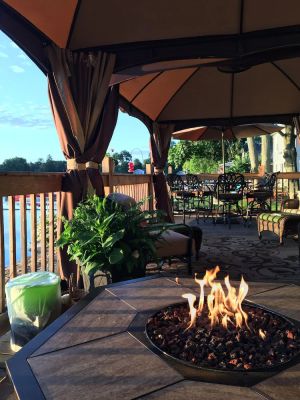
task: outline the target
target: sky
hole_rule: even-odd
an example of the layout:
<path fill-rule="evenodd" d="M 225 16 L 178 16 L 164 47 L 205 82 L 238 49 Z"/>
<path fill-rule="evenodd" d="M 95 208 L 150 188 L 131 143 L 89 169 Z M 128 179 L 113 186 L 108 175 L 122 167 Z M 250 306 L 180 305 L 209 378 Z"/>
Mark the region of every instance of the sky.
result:
<path fill-rule="evenodd" d="M 0 164 L 6 159 L 18 156 L 25 158 L 29 161 L 35 161 L 40 158 L 44 159 L 50 154 L 54 160 L 63 160 L 64 158 L 61 151 L 50 108 L 47 90 L 47 78 L 19 47 L 0 30 L 0 135 L 1 139 L 0 152 Z M 117 152 L 124 150 L 131 152 L 134 158 L 145 159 L 149 154 L 149 134 L 142 122 L 119 111 L 118 121 L 108 150 Z"/>

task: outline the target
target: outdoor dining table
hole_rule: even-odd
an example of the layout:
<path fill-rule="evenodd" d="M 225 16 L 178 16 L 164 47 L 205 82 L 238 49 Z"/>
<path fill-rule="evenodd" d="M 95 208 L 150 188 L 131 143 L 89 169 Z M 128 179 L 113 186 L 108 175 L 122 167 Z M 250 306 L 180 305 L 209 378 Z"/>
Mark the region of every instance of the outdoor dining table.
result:
<path fill-rule="evenodd" d="M 181 296 L 184 292 L 198 290 L 192 278 L 181 278 L 176 282 L 174 277 L 157 275 L 149 277 L 110 285 L 97 289 L 63 314 L 7 362 L 7 367 L 17 395 L 20 400 L 51 399 L 59 400 L 90 399 L 175 399 L 189 399 L 272 400 L 294 400 L 300 398 L 300 363 L 270 378 L 250 387 L 242 387 L 188 380 L 183 378 L 181 374 L 153 351 L 144 333 L 145 321 L 156 310 L 171 304 L 182 301 Z M 249 299 L 283 314 L 292 319 L 300 321 L 300 287 L 280 282 L 274 283 L 249 282 Z"/>

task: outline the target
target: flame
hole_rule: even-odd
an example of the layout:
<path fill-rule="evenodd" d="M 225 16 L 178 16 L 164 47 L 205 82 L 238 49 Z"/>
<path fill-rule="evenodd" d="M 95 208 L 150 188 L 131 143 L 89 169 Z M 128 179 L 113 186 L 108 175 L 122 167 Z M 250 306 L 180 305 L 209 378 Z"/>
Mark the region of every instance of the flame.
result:
<path fill-rule="evenodd" d="M 266 337 L 266 331 L 264 331 L 261 329 L 259 329 L 259 335 L 264 341 Z"/>
<path fill-rule="evenodd" d="M 187 329 L 188 329 L 195 325 L 196 322 L 197 310 L 194 306 L 195 300 L 196 302 L 196 297 L 195 295 L 190 293 L 185 293 L 187 294 L 183 294 L 182 297 L 187 299 L 188 301 L 189 306 L 190 310 L 190 323 Z"/>
<path fill-rule="evenodd" d="M 228 329 L 228 324 L 230 323 L 240 328 L 244 325 L 249 329 L 249 327 L 247 323 L 248 319 L 247 313 L 242 308 L 242 303 L 248 292 L 248 286 L 243 277 L 242 276 L 238 291 L 230 285 L 229 276 L 226 276 L 224 281 L 227 291 L 226 295 L 220 282 L 214 282 L 214 281 L 220 269 L 218 265 L 213 270 L 207 270 L 202 279 L 198 279 L 197 274 L 195 274 L 195 281 L 199 286 L 200 292 L 197 310 L 194 306 L 196 299 L 195 295 L 191 294 L 184 294 L 183 297 L 187 299 L 189 303 L 191 320 L 188 328 L 194 326 L 196 321 L 197 315 L 200 317 L 204 307 L 205 302 L 205 298 L 204 294 L 205 286 L 209 286 L 211 289 L 207 297 L 208 316 L 212 327 L 221 323 L 225 329 Z"/>

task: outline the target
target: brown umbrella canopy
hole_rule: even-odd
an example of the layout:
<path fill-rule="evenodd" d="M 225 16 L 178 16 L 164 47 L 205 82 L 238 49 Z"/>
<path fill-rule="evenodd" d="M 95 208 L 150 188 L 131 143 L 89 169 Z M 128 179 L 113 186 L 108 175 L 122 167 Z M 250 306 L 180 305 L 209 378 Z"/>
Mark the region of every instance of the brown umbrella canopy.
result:
<path fill-rule="evenodd" d="M 225 173 L 225 151 L 224 140 L 236 139 L 243 138 L 252 137 L 274 133 L 280 131 L 281 127 L 277 125 L 273 124 L 258 124 L 256 125 L 245 125 L 225 127 L 211 126 L 196 127 L 175 132 L 172 135 L 174 139 L 185 140 L 197 141 L 204 140 L 222 140 L 222 150 L 223 170 Z"/>
<path fill-rule="evenodd" d="M 233 58 L 255 54 L 276 49 L 281 53 L 289 49 L 299 47 L 300 23 L 300 2 L 296 0 L 196 0 L 156 0 L 152 1 L 130 0 L 125 1 L 117 0 L 102 1 L 96 0 L 0 0 L 0 28 L 25 50 L 42 68 L 47 69 L 46 62 L 43 58 L 43 46 L 51 41 L 59 47 L 74 50 L 102 49 L 107 52 L 112 52 L 117 55 L 116 70 L 135 69 L 139 66 L 161 61 L 197 59 L 202 57 L 225 58 Z M 139 68 L 139 73 L 144 73 L 143 68 Z"/>
<path fill-rule="evenodd" d="M 120 93 L 122 97 L 122 106 L 127 110 L 145 115 L 151 120 L 160 123 L 170 123 L 175 124 L 177 130 L 202 125 L 214 125 L 221 126 L 242 124 L 254 122 L 274 122 L 287 121 L 291 116 L 300 114 L 300 57 L 257 65 L 240 72 L 228 73 L 226 67 L 201 66 L 153 73 L 123 82 L 120 86 Z"/>
<path fill-rule="evenodd" d="M 259 124 L 255 125 L 244 125 L 228 127 L 217 127 L 213 126 L 209 127 L 205 126 L 192 128 L 179 131 L 173 133 L 172 136 L 174 139 L 185 140 L 197 141 L 202 140 L 219 140 L 223 137 L 225 140 L 236 139 L 259 136 L 273 133 L 281 131 L 282 127 L 272 124 Z"/>

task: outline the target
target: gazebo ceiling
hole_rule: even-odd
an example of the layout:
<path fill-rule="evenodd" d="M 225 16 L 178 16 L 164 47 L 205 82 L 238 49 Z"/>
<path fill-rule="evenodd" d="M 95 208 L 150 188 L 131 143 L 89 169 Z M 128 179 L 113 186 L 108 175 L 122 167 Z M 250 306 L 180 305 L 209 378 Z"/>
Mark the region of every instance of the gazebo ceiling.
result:
<path fill-rule="evenodd" d="M 120 93 L 122 97 L 122 107 L 129 112 L 138 115 L 146 115 L 150 120 L 164 123 L 171 122 L 176 124 L 176 130 L 202 125 L 237 123 L 262 122 L 266 121 L 275 122 L 285 121 L 295 115 L 300 115 L 300 57 L 257 65 L 238 73 L 224 73 L 224 67 L 201 66 L 168 71 L 156 72 L 129 80 L 120 84 Z"/>
<path fill-rule="evenodd" d="M 227 1 L 221 0 L 187 0 L 183 2 L 179 0 L 149 1 L 129 0 L 125 3 L 118 0 L 103 1 L 95 0 L 25 0 L 5 0 L 5 2 L 23 16 L 60 47 L 68 47 L 73 50 L 118 44 L 169 39 L 198 37 L 202 36 L 239 34 L 241 29 L 245 32 L 299 25 L 299 9 L 298 0 L 231 0 Z"/>
<path fill-rule="evenodd" d="M 162 61 L 175 60 L 186 60 L 205 57 L 215 58 L 232 58 L 274 50 L 278 51 L 299 50 L 300 40 L 300 2 L 296 0 L 188 0 L 184 1 L 178 0 L 149 1 L 131 0 L 125 2 L 118 0 L 100 1 L 96 0 L 0 0 L 0 28 L 21 46 L 44 71 L 46 65 L 43 54 L 43 46 L 51 40 L 60 47 L 64 47 L 74 50 L 80 50 L 100 48 L 117 54 L 117 71 Z M 269 56 L 273 59 L 272 51 Z M 145 73 L 141 69 L 138 73 Z"/>

